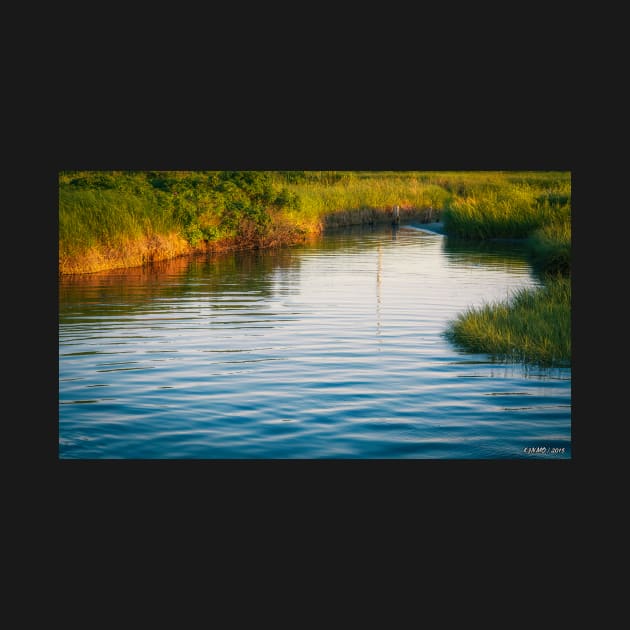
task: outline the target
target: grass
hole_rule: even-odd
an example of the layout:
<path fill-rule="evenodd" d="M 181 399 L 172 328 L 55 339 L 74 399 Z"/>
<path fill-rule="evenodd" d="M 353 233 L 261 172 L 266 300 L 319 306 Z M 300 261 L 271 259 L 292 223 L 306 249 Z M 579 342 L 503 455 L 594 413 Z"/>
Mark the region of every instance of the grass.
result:
<path fill-rule="evenodd" d="M 333 184 L 323 183 L 317 180 L 308 180 L 297 183 L 289 184 L 288 188 L 299 200 L 299 205 L 291 215 L 298 222 L 313 225 L 330 226 L 391 221 L 393 205 L 399 205 L 402 218 L 414 214 L 420 215 L 430 208 L 434 209 L 436 219 L 450 193 L 437 185 L 420 182 L 419 177 L 385 175 L 379 176 L 355 175 L 340 180 Z"/>
<path fill-rule="evenodd" d="M 500 238 L 527 238 L 537 230 L 549 225 L 570 222 L 570 180 L 555 180 L 547 181 L 548 186 L 544 187 L 530 185 L 531 177 L 524 177 L 522 182 L 515 182 L 513 177 L 500 183 L 494 182 L 492 186 L 487 183 L 466 187 L 462 195 L 453 196 L 447 202 L 443 217 L 446 233 L 461 238 L 481 239 Z"/>
<path fill-rule="evenodd" d="M 470 309 L 451 322 L 445 334 L 449 340 L 459 347 L 470 352 L 489 354 L 496 358 L 548 366 L 569 365 L 571 360 L 571 281 L 569 276 L 558 276 L 548 279 L 543 287 L 536 289 L 522 289 L 505 302 L 487 304 L 477 309 Z"/>
<path fill-rule="evenodd" d="M 262 247 L 297 241 L 304 233 L 283 215 L 283 211 L 295 205 L 295 200 L 285 188 L 275 185 L 270 174 L 263 172 L 202 171 L 198 172 L 116 171 L 68 171 L 59 173 L 59 273 L 84 273 L 120 267 L 128 267 L 175 256 L 201 248 Z"/>
<path fill-rule="evenodd" d="M 436 183 L 423 181 L 418 173 L 323 171 L 63 171 L 59 175 L 59 273 L 77 273 L 137 265 L 198 249 L 258 248 L 292 244 L 321 233 L 325 227 L 391 221 L 393 205 L 399 205 L 401 220 L 415 218 L 422 221 L 428 211 L 437 218 L 450 193 Z"/>
<path fill-rule="evenodd" d="M 181 226 L 174 218 L 157 200 L 154 195 L 131 193 L 125 190 L 103 189 L 61 188 L 59 192 L 59 268 L 61 273 L 77 273 L 98 271 L 123 266 L 133 266 L 178 255 L 188 250 L 188 244 L 181 235 Z"/>
<path fill-rule="evenodd" d="M 213 249 L 267 247 L 298 242 L 329 227 L 391 221 L 393 206 L 399 206 L 401 220 L 444 220 L 447 234 L 465 238 L 526 237 L 551 224 L 567 221 L 570 216 L 570 173 L 535 172 L 295 171 L 65 171 L 59 174 L 59 268 L 61 273 L 88 272 L 103 268 L 129 266 L 201 248 Z M 532 246 L 544 263 L 542 250 L 549 247 L 549 238 L 541 233 L 539 244 L 534 238 Z"/>
<path fill-rule="evenodd" d="M 64 190 L 59 193 L 59 239 L 68 249 L 92 246 L 98 242 L 115 243 L 124 237 L 135 237 L 177 229 L 178 225 L 171 215 L 160 211 L 161 207 L 155 197 L 131 195 L 122 191 L 114 190 Z"/>
<path fill-rule="evenodd" d="M 510 300 L 469 310 L 447 325 L 446 336 L 465 351 L 487 353 L 495 357 L 542 365 L 570 365 L 571 351 L 571 281 L 571 173 L 537 173 L 529 172 L 488 177 L 483 181 L 464 176 L 450 183 L 450 189 L 457 193 L 448 199 L 443 214 L 445 229 L 449 235 L 478 240 L 509 238 L 526 239 L 533 267 L 542 274 L 544 286 L 537 289 L 521 291 Z"/>
<path fill-rule="evenodd" d="M 571 221 L 564 221 L 544 226 L 535 231 L 529 238 L 529 248 L 533 266 L 545 273 L 558 274 L 556 273 L 569 274 L 571 265 Z"/>

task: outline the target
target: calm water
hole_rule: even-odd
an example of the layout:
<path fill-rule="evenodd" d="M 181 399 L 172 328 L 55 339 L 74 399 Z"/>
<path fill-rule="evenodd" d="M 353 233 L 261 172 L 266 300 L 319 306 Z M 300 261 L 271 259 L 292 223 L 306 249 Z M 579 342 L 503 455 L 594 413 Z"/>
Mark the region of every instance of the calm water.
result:
<path fill-rule="evenodd" d="M 470 306 L 505 298 L 518 288 L 537 285 L 521 248 L 515 245 L 471 245 L 404 226 L 394 232 L 389 226 L 331 233 L 317 243 L 274 251 L 245 252 L 177 259 L 151 267 L 61 279 L 59 293 L 59 458 L 207 458 L 354 458 L 487 459 L 510 458 L 553 459 L 571 457 L 571 368 L 546 370 L 492 361 L 487 355 L 461 353 L 442 336 L 447 321 Z M 531 454 L 523 449 L 546 449 Z"/>

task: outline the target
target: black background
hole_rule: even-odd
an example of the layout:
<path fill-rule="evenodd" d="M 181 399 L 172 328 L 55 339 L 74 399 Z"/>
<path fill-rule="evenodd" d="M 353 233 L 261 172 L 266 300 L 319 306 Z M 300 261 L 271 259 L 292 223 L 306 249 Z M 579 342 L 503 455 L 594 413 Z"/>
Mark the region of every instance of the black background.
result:
<path fill-rule="evenodd" d="M 138 545 L 148 557 L 147 537 L 177 554 L 178 541 L 193 540 L 203 548 L 264 549 L 271 539 L 282 547 L 313 548 L 320 532 L 342 540 L 362 556 L 375 546 L 386 556 L 390 544 L 395 554 L 434 546 L 427 531 L 445 545 L 480 552 L 479 544 L 497 552 L 496 539 L 509 541 L 498 551 L 516 566 L 533 558 L 539 550 L 534 541 L 544 541 L 545 554 L 554 551 L 559 564 L 574 554 L 569 532 L 583 511 L 585 496 L 593 491 L 586 465 L 591 456 L 589 426 L 595 418 L 588 399 L 595 377 L 587 365 L 592 343 L 582 330 L 585 262 L 579 258 L 585 238 L 580 218 L 587 212 L 585 174 L 579 163 L 589 129 L 577 128 L 571 98 L 574 73 L 557 70 L 571 67 L 567 50 L 550 51 L 555 63 L 540 67 L 540 59 L 521 56 L 508 71 L 495 65 L 500 55 L 475 63 L 465 56 L 441 64 L 420 54 L 393 76 L 386 62 L 372 73 L 372 64 L 336 62 L 332 77 L 327 63 L 312 63 L 307 71 L 275 69 L 268 74 L 254 63 L 247 77 L 200 75 L 129 73 L 124 82 L 82 81 L 67 74 L 56 76 L 59 97 L 35 127 L 41 130 L 32 160 L 43 165 L 41 178 L 31 186 L 38 224 L 32 274 L 38 285 L 35 303 L 23 307 L 36 313 L 35 356 L 27 366 L 28 456 L 33 501 L 43 504 L 47 518 L 61 523 L 60 543 L 80 556 L 79 541 L 113 550 L 119 540 L 126 550 Z M 474 170 L 557 170 L 572 171 L 574 275 L 572 405 L 572 460 L 461 461 L 58 461 L 57 174 L 68 169 L 157 169 Z M 368 534 L 367 546 L 357 549 L 358 539 Z"/>

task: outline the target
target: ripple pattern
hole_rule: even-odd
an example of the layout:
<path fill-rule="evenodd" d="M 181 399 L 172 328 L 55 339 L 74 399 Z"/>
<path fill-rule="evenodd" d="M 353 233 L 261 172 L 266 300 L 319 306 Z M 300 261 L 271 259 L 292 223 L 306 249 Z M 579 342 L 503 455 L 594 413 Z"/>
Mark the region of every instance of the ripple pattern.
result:
<path fill-rule="evenodd" d="M 453 243 L 448 238 L 411 229 L 364 228 L 331 233 L 317 243 L 287 249 L 183 258 L 146 268 L 64 278 L 59 283 L 59 457 L 86 459 L 270 459 L 283 458 L 438 459 L 571 458 L 571 369 L 544 370 L 492 361 L 487 355 L 464 354 L 454 349 L 442 335 L 448 321 L 470 306 L 505 298 L 517 289 L 536 285 L 522 250 L 517 245 L 487 246 Z"/>

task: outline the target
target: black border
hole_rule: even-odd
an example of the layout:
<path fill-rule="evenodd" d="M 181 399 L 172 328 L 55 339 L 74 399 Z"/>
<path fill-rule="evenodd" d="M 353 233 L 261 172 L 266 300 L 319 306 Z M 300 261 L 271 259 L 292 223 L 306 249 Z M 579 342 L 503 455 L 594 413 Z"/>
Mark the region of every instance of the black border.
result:
<path fill-rule="evenodd" d="M 305 111 L 291 103 L 259 110 L 256 102 L 232 109 L 230 103 L 215 107 L 178 107 L 152 116 L 149 102 L 144 117 L 140 108 L 113 116 L 106 110 L 79 115 L 76 108 L 60 114 L 53 133 L 52 155 L 36 192 L 46 227 L 37 233 L 45 256 L 45 293 L 38 295 L 38 313 L 44 300 L 46 305 L 41 347 L 46 348 L 43 373 L 39 382 L 46 383 L 45 394 L 37 397 L 36 432 L 45 437 L 42 450 L 45 480 L 52 483 L 61 496 L 116 503 L 120 500 L 133 509 L 134 497 L 145 496 L 149 502 L 196 501 L 199 496 L 257 498 L 294 495 L 295 484 L 301 485 L 300 496 L 321 502 L 353 496 L 360 502 L 422 501 L 421 496 L 444 503 L 479 501 L 484 510 L 496 501 L 526 506 L 561 497 L 574 490 L 577 468 L 586 451 L 582 428 L 585 418 L 578 365 L 584 359 L 585 342 L 573 332 L 578 344 L 574 354 L 572 384 L 572 460 L 458 460 L 349 460 L 103 461 L 58 461 L 57 456 L 58 378 L 57 271 L 57 173 L 69 169 L 211 169 L 460 170 L 562 170 L 574 173 L 574 252 L 580 249 L 581 230 L 577 224 L 582 200 L 582 182 L 575 167 L 575 143 L 570 118 L 557 104 L 550 110 L 527 99 L 518 110 L 501 103 L 484 102 L 485 107 L 453 106 L 446 93 L 428 104 L 415 97 L 377 100 L 368 107 L 363 99 L 318 102 Z M 574 304 L 583 304 L 583 299 L 574 290 Z M 92 498 L 82 494 L 86 484 L 91 488 Z M 42 257 L 36 263 L 41 278 Z"/>

